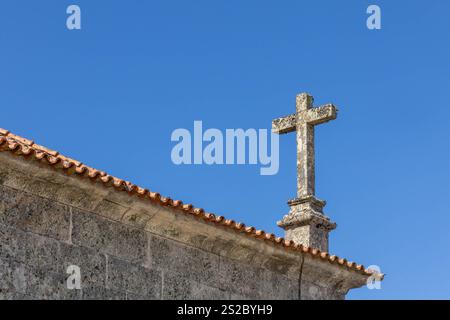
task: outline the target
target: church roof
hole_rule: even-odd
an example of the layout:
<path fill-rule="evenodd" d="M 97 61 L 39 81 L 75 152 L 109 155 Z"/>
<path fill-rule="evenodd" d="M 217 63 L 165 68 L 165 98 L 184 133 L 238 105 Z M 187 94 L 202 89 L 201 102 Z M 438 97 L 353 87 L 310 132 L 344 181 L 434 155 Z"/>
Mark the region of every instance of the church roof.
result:
<path fill-rule="evenodd" d="M 373 271 L 365 268 L 364 266 L 313 248 L 294 243 L 293 241 L 288 241 L 281 237 L 277 237 L 273 234 L 246 225 L 206 211 L 191 204 L 185 204 L 180 200 L 176 200 L 163 196 L 156 192 L 143 188 L 124 180 L 117 178 L 97 169 L 87 166 L 80 162 L 65 156 L 58 152 L 37 144 L 30 140 L 19 136 L 12 133 L 7 130 L 0 128 L 0 151 L 9 151 L 14 155 L 34 159 L 55 168 L 63 171 L 69 175 L 74 175 L 95 181 L 100 183 L 107 187 L 112 187 L 119 192 L 125 192 L 132 196 L 140 197 L 161 206 L 171 208 L 176 210 L 181 214 L 188 214 L 210 223 L 218 227 L 225 227 L 236 232 L 241 235 L 255 238 L 261 241 L 265 241 L 286 250 L 290 250 L 307 254 L 313 257 L 364 275 L 370 275 L 374 273 Z"/>

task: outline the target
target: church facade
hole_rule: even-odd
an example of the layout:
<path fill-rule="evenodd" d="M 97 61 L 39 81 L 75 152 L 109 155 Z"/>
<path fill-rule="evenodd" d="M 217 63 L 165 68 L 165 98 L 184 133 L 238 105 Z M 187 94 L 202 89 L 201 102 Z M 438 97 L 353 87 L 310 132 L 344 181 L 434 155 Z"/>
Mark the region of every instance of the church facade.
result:
<path fill-rule="evenodd" d="M 349 289 L 362 287 L 373 274 L 362 266 L 293 240 L 287 240 L 170 198 L 109 175 L 7 131 L 0 128 L 0 299 L 344 299 Z M 71 277 L 80 276 L 73 283 L 80 282 L 75 287 L 70 285 Z"/>

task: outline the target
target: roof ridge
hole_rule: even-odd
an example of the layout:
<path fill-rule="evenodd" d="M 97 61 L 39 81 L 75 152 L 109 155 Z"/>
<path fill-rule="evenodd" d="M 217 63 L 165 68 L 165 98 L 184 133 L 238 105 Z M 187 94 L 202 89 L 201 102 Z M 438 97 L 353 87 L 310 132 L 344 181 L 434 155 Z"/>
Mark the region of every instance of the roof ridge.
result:
<path fill-rule="evenodd" d="M 175 200 L 168 197 L 164 197 L 160 193 L 151 191 L 119 178 L 115 177 L 104 172 L 88 166 L 78 161 L 62 155 L 58 152 L 37 144 L 33 141 L 14 134 L 7 130 L 0 128 L 0 151 L 8 151 L 18 156 L 33 157 L 37 160 L 59 169 L 63 170 L 70 175 L 74 174 L 101 182 L 105 187 L 112 186 L 118 191 L 124 191 L 131 195 L 134 195 L 149 200 L 158 205 L 171 208 L 196 217 L 217 226 L 224 226 L 241 234 L 255 238 L 263 241 L 267 241 L 284 249 L 291 250 L 311 255 L 312 256 L 346 268 L 364 275 L 370 275 L 377 272 L 367 269 L 362 265 L 347 260 L 316 249 L 295 243 L 291 240 L 287 240 L 281 237 L 277 237 L 272 233 L 268 233 L 263 230 L 259 230 L 254 227 L 246 225 L 206 211 L 191 204 L 185 204 L 180 200 Z"/>

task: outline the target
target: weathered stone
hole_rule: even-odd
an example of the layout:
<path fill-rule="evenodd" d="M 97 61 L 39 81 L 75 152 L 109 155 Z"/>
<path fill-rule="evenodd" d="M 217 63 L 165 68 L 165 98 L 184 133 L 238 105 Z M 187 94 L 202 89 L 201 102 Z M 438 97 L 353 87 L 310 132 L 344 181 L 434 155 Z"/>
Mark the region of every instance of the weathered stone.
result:
<path fill-rule="evenodd" d="M 14 298 L 15 295 L 22 295 L 26 298 L 47 299 L 76 299 L 80 297 L 81 292 L 77 291 L 69 291 L 68 292 L 64 275 L 52 271 L 38 266 L 21 264 L 10 260 L 0 260 L 0 292 L 4 295 Z"/>
<path fill-rule="evenodd" d="M 0 224 L 0 257 L 13 260 L 21 263 L 38 265 L 49 270 L 56 272 L 58 267 L 58 260 L 59 244 L 57 240 L 30 233 L 16 228 L 7 226 Z"/>
<path fill-rule="evenodd" d="M 161 288 L 162 286 L 161 271 L 159 271 L 136 265 L 123 260 L 117 259 L 112 257 L 108 257 L 107 288 L 117 291 L 122 291 L 134 294 L 146 299 L 161 299 Z"/>
<path fill-rule="evenodd" d="M 82 290 L 82 299 L 85 300 L 124 300 L 128 297 L 127 296 L 126 292 L 122 291 L 117 291 L 105 288 L 105 287 L 88 286 L 83 289 Z"/>
<path fill-rule="evenodd" d="M 1 289 L 0 291 L 0 300 L 13 300 L 17 301 L 24 300 L 33 300 L 32 297 L 30 297 L 24 294 L 17 292 L 1 292 Z"/>
<path fill-rule="evenodd" d="M 121 222 L 131 225 L 138 228 L 145 228 L 145 227 L 151 218 L 156 214 L 157 210 L 151 210 L 154 208 L 149 208 L 148 210 L 144 210 L 139 208 L 129 208 L 124 214 L 122 217 Z"/>
<path fill-rule="evenodd" d="M 263 270 L 257 266 L 249 265 L 245 265 L 235 261 L 223 258 L 221 258 L 220 261 L 219 273 L 221 276 L 220 282 L 222 287 L 231 292 L 246 296 L 250 296 L 256 299 L 260 299 L 264 294 L 263 289 L 267 284 L 262 283 L 262 276 Z"/>
<path fill-rule="evenodd" d="M 97 252 L 97 251 L 89 248 L 83 247 L 62 243 L 61 242 L 60 249 L 59 265 L 60 264 L 59 272 L 67 277 L 70 275 L 67 273 L 68 267 L 74 265 L 80 267 L 81 279 L 81 290 L 92 287 L 106 287 L 106 276 L 107 278 L 106 269 L 107 271 L 106 262 L 106 256 Z"/>
<path fill-rule="evenodd" d="M 322 287 L 316 284 L 306 281 L 302 281 L 301 288 L 301 299 L 304 300 L 322 300 L 329 299 L 329 297 L 328 292 L 326 287 Z"/>
<path fill-rule="evenodd" d="M 172 272 L 168 272 L 167 274 L 163 272 L 162 298 L 166 300 L 177 300 L 188 299 L 192 298 L 192 284 L 193 280 L 190 280 L 183 275 Z"/>
<path fill-rule="evenodd" d="M 198 282 L 194 281 L 190 283 L 191 285 L 191 294 L 190 298 L 192 299 L 209 300 L 222 300 L 229 299 L 230 297 L 230 293 L 224 289 L 217 288 L 202 284 Z"/>
<path fill-rule="evenodd" d="M 115 221 L 121 221 L 125 213 L 129 208 L 113 202 L 105 199 L 104 198 L 97 206 L 94 210 L 97 213 L 105 217 Z"/>
<path fill-rule="evenodd" d="M 229 299 L 230 295 L 229 291 L 222 289 L 217 288 L 186 278 L 184 274 L 180 274 L 173 272 L 164 275 L 163 290 L 163 299 L 179 300 L 192 299 Z"/>
<path fill-rule="evenodd" d="M 26 266 L 25 275 L 27 283 L 27 292 L 30 296 L 45 300 L 50 299 L 52 300 L 57 299 L 81 299 L 81 290 L 69 290 L 67 287 L 67 274 L 60 272 L 56 273 L 43 269 L 38 266 Z"/>
<path fill-rule="evenodd" d="M 6 225 L 11 225 L 23 230 L 47 236 L 61 240 L 67 240 L 69 236 L 70 214 L 68 206 L 36 196 L 2 186 L 0 186 L 0 223 Z"/>
<path fill-rule="evenodd" d="M 158 269 L 170 270 L 193 280 L 200 281 L 203 279 L 208 279 L 208 283 L 215 285 L 219 282 L 219 257 L 213 254 L 208 253 L 198 249 L 171 241 L 167 239 L 153 236 L 149 237 L 149 238 L 149 259 L 148 263 L 151 268 Z"/>
<path fill-rule="evenodd" d="M 88 247 L 99 251 L 99 252 L 114 256 L 124 259 L 137 262 L 142 262 L 145 260 L 147 243 L 147 235 L 143 230 L 134 228 L 130 226 L 111 221 L 94 214 L 74 209 L 72 219 L 73 228 L 72 231 L 72 242 L 77 245 Z"/>
<path fill-rule="evenodd" d="M 155 299 L 150 299 L 143 296 L 142 296 L 132 293 L 127 292 L 125 295 L 125 299 L 128 300 L 153 300 Z"/>
<path fill-rule="evenodd" d="M 16 292 L 13 287 L 13 280 L 11 263 L 10 263 L 9 259 L 0 259 L 0 291 L 4 296 L 8 295 L 13 292 Z"/>
<path fill-rule="evenodd" d="M 299 282 L 300 282 L 298 278 L 294 279 L 289 278 L 279 273 L 276 273 L 271 271 L 263 270 L 260 280 L 264 285 L 263 291 L 261 295 L 261 299 L 269 299 L 292 300 L 299 300 Z"/>
<path fill-rule="evenodd" d="M 315 161 L 314 138 L 314 126 L 336 119 L 337 115 L 337 110 L 335 106 L 331 104 L 315 108 L 313 108 L 313 97 L 305 93 L 296 96 L 296 113 L 291 115 L 273 120 L 272 125 L 272 130 L 274 133 L 283 134 L 296 131 L 297 137 L 297 198 L 288 203 L 291 208 L 289 214 L 284 216 L 277 224 L 286 230 L 286 239 L 308 246 L 311 246 L 322 251 L 328 251 L 328 232 L 334 229 L 336 225 L 330 221 L 323 213 L 323 209 L 325 202 L 315 198 Z M 313 215 L 316 220 L 321 219 L 320 223 L 310 219 Z M 321 228 L 310 227 L 308 226 L 321 226 Z"/>

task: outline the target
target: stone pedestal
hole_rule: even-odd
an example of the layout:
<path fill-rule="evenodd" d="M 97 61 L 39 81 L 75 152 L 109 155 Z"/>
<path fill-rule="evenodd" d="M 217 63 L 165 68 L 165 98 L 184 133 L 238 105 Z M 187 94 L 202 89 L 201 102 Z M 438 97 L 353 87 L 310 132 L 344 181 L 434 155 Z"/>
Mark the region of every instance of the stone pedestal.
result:
<path fill-rule="evenodd" d="M 285 238 L 306 246 L 318 249 L 321 251 L 328 252 L 328 233 L 332 230 L 336 228 L 336 224 L 323 214 L 323 208 L 327 203 L 312 196 L 304 196 L 304 197 L 291 200 L 287 203 L 290 207 L 290 212 L 284 216 L 282 220 L 278 222 L 279 226 L 285 229 Z"/>

